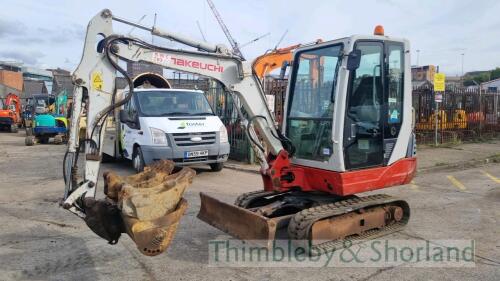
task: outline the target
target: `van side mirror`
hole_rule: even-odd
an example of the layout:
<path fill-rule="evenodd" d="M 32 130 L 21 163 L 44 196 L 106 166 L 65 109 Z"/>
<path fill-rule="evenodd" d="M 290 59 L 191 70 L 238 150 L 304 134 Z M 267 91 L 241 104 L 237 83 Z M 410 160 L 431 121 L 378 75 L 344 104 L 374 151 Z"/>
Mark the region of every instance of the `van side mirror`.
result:
<path fill-rule="evenodd" d="M 361 56 L 361 50 L 357 49 L 355 49 L 349 53 L 347 63 L 347 69 L 351 71 L 356 69 L 359 68 L 360 64 Z"/>
<path fill-rule="evenodd" d="M 124 110 L 120 110 L 119 113 L 119 117 L 121 122 L 124 123 L 132 123 L 135 121 L 131 119 L 128 113 Z"/>

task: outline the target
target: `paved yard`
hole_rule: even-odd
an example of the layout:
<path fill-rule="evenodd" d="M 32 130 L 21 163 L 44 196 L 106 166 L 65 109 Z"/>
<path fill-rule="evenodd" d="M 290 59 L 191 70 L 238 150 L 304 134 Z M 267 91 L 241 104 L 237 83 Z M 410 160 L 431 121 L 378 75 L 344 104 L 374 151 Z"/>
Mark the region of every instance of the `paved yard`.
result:
<path fill-rule="evenodd" d="M 412 207 L 411 221 L 405 230 L 385 238 L 398 239 L 474 239 L 476 244 L 476 266 L 472 268 L 414 268 L 401 266 L 380 268 L 262 268 L 208 267 L 208 240 L 230 238 L 225 234 L 195 218 L 199 207 L 199 191 L 205 191 L 230 202 L 240 193 L 260 189 L 262 180 L 256 174 L 226 169 L 219 173 L 213 173 L 204 168 L 197 169 L 198 175 L 186 194 L 190 206 L 182 221 L 175 238 L 168 252 L 153 258 L 141 255 L 127 236 L 123 236 L 117 245 L 109 245 L 92 233 L 79 218 L 58 207 L 57 200 L 63 195 L 62 160 L 65 146 L 52 145 L 24 146 L 24 133 L 12 134 L 1 132 L 0 140 L 0 280 L 230 280 L 454 280 L 499 280 L 500 273 L 500 165 L 494 164 L 463 170 L 451 170 L 423 173 L 418 175 L 413 184 L 384 190 L 382 192 L 405 198 Z M 112 169 L 124 174 L 132 173 L 129 163 L 103 164 L 103 170 Z"/>

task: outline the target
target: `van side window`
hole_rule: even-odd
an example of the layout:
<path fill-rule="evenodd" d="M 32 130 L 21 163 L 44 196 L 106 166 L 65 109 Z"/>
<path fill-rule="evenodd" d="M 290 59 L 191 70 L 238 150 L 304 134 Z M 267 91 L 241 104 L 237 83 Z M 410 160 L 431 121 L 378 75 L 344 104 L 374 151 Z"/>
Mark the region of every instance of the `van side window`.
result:
<path fill-rule="evenodd" d="M 137 110 L 135 105 L 134 98 L 133 98 L 125 105 L 125 109 L 127 113 L 128 111 L 128 115 L 132 118 L 137 114 Z"/>

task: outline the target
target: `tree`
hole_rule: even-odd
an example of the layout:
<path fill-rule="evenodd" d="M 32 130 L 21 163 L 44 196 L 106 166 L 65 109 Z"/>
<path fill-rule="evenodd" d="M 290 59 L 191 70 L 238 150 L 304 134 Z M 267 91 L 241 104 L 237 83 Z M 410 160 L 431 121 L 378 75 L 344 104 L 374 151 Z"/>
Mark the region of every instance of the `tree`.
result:
<path fill-rule="evenodd" d="M 500 68 L 498 67 L 496 68 L 490 72 L 490 79 L 492 80 L 500 78 Z"/>
<path fill-rule="evenodd" d="M 486 72 L 476 75 L 472 76 L 468 76 L 464 77 L 464 86 L 470 86 L 483 83 L 484 82 L 486 82 L 490 80 L 490 76 L 491 72 Z"/>

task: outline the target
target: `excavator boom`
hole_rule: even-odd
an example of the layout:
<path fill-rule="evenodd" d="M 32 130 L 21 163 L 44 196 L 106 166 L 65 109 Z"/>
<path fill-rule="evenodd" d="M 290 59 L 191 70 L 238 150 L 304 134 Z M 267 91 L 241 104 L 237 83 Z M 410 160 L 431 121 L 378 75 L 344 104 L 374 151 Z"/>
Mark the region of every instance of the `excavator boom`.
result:
<path fill-rule="evenodd" d="M 249 117 L 247 133 L 251 140 L 264 171 L 268 169 L 263 145 L 258 140 L 263 138 L 266 148 L 275 156 L 283 150 L 280 134 L 275 130 L 273 118 L 266 105 L 264 95 L 257 78 L 252 75 L 251 65 L 232 53 L 222 45 L 215 46 L 205 42 L 198 42 L 186 37 L 156 28 L 150 28 L 113 16 L 109 10 L 104 10 L 91 20 L 88 26 L 84 49 L 81 62 L 73 74 L 74 91 L 70 133 L 67 152 L 64 159 L 65 194 L 62 206 L 84 219 L 88 226 L 100 236 L 112 243 L 116 243 L 122 232 L 127 232 L 144 254 L 151 255 L 159 254 L 165 250 L 187 203 L 182 200 L 182 194 L 194 175 L 193 170 L 185 168 L 179 173 L 171 174 L 170 163 L 165 163 L 150 167 L 136 177 L 144 180 L 138 181 L 132 177 L 122 178 L 110 173 L 105 173 L 105 185 L 106 201 L 95 199 L 103 147 L 102 140 L 106 129 L 108 117 L 129 101 L 134 89 L 133 81 L 119 65 L 119 61 L 147 62 L 170 69 L 193 73 L 215 79 L 221 82 L 226 91 L 240 99 Z M 176 41 L 189 47 L 193 47 L 204 51 L 176 50 L 153 45 L 136 38 L 114 34 L 112 22 L 119 22 L 150 31 L 154 35 Z M 84 110 L 84 104 L 86 113 L 84 167 L 84 175 L 79 178 L 78 172 L 80 119 Z M 129 84 L 128 93 L 121 101 L 117 97 L 115 80 L 118 71 L 125 76 Z M 171 208 L 161 208 L 163 204 L 170 204 Z M 135 199 L 126 199 L 135 195 Z M 118 130 L 115 137 L 119 137 Z M 151 198 L 146 200 L 137 198 Z"/>

